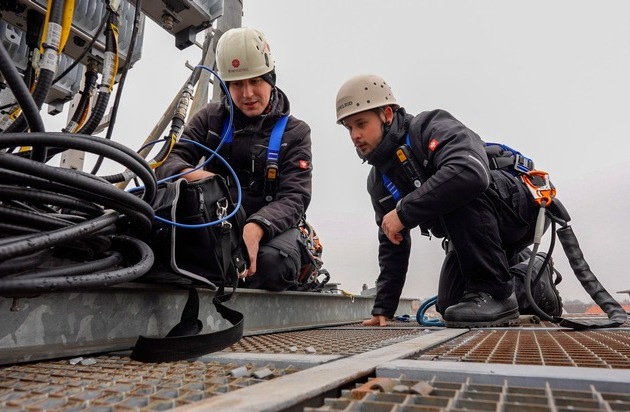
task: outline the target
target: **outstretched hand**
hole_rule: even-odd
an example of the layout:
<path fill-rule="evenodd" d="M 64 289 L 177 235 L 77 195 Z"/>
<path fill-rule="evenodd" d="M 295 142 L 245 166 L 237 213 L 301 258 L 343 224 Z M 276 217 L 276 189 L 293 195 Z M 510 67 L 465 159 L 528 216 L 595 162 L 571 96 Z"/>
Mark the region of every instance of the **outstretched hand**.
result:
<path fill-rule="evenodd" d="M 363 326 L 387 326 L 387 319 L 385 316 L 381 315 L 374 315 L 376 316 L 372 316 L 372 318 L 364 320 L 362 323 Z"/>

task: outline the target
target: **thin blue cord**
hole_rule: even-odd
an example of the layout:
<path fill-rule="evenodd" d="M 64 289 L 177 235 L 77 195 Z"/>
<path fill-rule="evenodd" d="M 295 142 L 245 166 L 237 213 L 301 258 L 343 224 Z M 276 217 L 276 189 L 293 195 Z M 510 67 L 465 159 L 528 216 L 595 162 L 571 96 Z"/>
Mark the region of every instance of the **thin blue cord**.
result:
<path fill-rule="evenodd" d="M 235 171 L 234 170 L 225 159 L 213 150 L 208 148 L 201 143 L 187 139 L 180 139 L 183 141 L 194 144 L 215 155 L 226 167 L 232 176 L 233 176 L 236 183 L 237 195 L 237 201 L 234 206 L 234 210 L 226 216 L 222 218 L 208 223 L 191 225 L 192 224 L 184 224 L 172 221 L 156 216 L 155 215 L 155 220 L 181 228 L 202 228 L 216 225 L 234 216 L 239 210 L 241 206 L 242 196 L 242 191 L 240 182 Z M 204 165 L 211 160 L 207 159 L 202 165 Z"/>
<path fill-rule="evenodd" d="M 229 107 L 229 121 L 228 126 L 225 131 L 221 138 L 220 142 L 215 151 L 218 152 L 224 143 L 229 131 L 233 128 L 233 116 L 234 110 L 233 101 L 229 92 L 229 89 L 225 82 L 210 68 L 204 65 L 199 65 L 195 67 L 201 68 L 208 71 L 214 75 L 215 79 L 219 80 L 221 87 L 225 94 L 228 101 Z M 213 154 L 210 159 L 215 155 Z"/>
<path fill-rule="evenodd" d="M 226 96 L 229 106 L 229 121 L 228 126 L 224 132 L 216 149 L 213 150 L 198 142 L 188 139 L 182 137 L 179 141 L 191 143 L 205 150 L 211 154 L 205 161 L 189 171 L 173 175 L 157 181 L 158 184 L 176 179 L 194 171 L 204 168 L 215 156 L 224 164 L 236 182 L 237 196 L 237 200 L 233 211 L 224 217 L 208 223 L 191 225 L 179 223 L 155 216 L 155 220 L 177 227 L 184 228 L 202 228 L 216 225 L 231 218 L 237 213 L 240 208 L 242 199 L 242 189 L 237 174 L 225 159 L 218 153 L 225 141 L 229 131 L 233 128 L 233 117 L 234 109 L 233 102 L 226 83 L 209 67 L 202 65 L 198 65 L 197 67 L 211 72 L 219 82 Z M 130 193 L 144 189 L 144 185 L 127 190 Z M 159 142 L 164 141 L 163 139 L 145 144 L 141 149 Z"/>
<path fill-rule="evenodd" d="M 200 143 L 189 139 L 182 138 L 180 141 L 191 143 L 216 156 L 226 167 L 231 175 L 233 176 L 236 183 L 237 195 L 237 201 L 235 204 L 235 209 L 229 214 L 223 218 L 203 224 L 190 225 L 188 224 L 183 224 L 172 221 L 156 216 L 155 215 L 154 219 L 177 227 L 186 228 L 201 228 L 215 225 L 229 219 L 236 214 L 241 205 L 242 197 L 242 189 L 237 174 L 227 161 L 215 151 Z M 140 190 L 144 188 L 144 186 L 140 186 L 127 190 L 127 192 L 132 193 Z M 211 160 L 211 157 L 198 166 L 195 170 L 204 166 Z M 161 180 L 160 179 L 159 183 L 171 180 L 175 177 L 172 176 Z M 152 145 L 162 140 L 151 142 Z M 181 176 L 187 173 L 178 174 L 178 175 Z"/>
<path fill-rule="evenodd" d="M 436 304 L 437 300 L 437 296 L 428 299 L 422 303 L 416 314 L 416 319 L 419 324 L 425 326 L 446 326 L 443 322 L 438 319 L 429 319 L 425 317 L 426 311 L 432 306 Z"/>

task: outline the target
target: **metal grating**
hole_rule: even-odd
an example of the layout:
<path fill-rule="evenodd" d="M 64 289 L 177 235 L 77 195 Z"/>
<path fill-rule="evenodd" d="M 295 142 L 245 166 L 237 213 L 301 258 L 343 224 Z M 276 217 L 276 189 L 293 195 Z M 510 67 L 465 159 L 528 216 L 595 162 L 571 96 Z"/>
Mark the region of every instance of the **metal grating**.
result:
<path fill-rule="evenodd" d="M 585 321 L 600 320 L 607 320 L 607 316 L 600 314 L 591 315 L 593 314 L 578 314 L 570 313 L 563 316 L 570 320 L 573 319 L 578 321 L 582 321 L 587 320 Z M 540 323 L 541 325 L 553 328 L 562 328 L 558 324 L 548 321 L 541 321 Z M 623 325 L 618 326 L 621 328 L 626 328 L 630 327 L 630 316 Z"/>
<path fill-rule="evenodd" d="M 617 369 L 630 369 L 630 330 L 591 330 L 587 332 L 558 330 L 524 330 L 509 330 L 473 331 L 422 353 L 413 358 L 421 360 L 442 360 L 489 363 L 535 365 L 608 368 Z"/>
<path fill-rule="evenodd" d="M 630 394 L 600 392 L 592 386 L 590 391 L 562 390 L 552 388 L 548 383 L 540 387 L 526 387 L 510 385 L 509 380 L 505 380 L 502 385 L 479 384 L 470 379 L 463 382 L 452 382 L 440 381 L 436 376 L 430 381 L 417 381 L 376 378 L 352 390 L 343 390 L 340 399 L 325 398 L 324 405 L 316 408 L 308 407 L 303 411 L 392 411 L 400 412 L 423 411 L 502 411 L 507 412 L 584 411 L 630 411 Z"/>
<path fill-rule="evenodd" d="M 102 356 L 74 362 L 66 360 L 0 368 L 0 411 L 68 411 L 73 410 L 104 411 L 124 410 L 147 411 L 166 410 L 195 402 L 298 371 L 292 366 L 277 370 L 272 364 L 261 367 L 251 364 L 241 366 L 200 361 L 151 364 L 137 362 L 125 357 Z"/>
<path fill-rule="evenodd" d="M 235 344 L 222 351 L 227 352 L 266 353 L 278 354 L 303 353 L 315 353 L 319 355 L 353 355 L 380 348 L 398 342 L 415 338 L 425 332 L 417 329 L 403 328 L 396 329 L 380 328 L 346 329 L 333 329 L 321 329 L 259 335 L 245 337 Z"/>

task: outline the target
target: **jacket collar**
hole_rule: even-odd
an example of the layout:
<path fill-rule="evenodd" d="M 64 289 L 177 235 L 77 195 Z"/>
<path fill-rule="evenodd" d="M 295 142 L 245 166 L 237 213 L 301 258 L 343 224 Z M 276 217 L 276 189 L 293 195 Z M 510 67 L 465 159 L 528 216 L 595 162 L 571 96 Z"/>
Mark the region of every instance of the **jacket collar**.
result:
<path fill-rule="evenodd" d="M 412 116 L 407 114 L 401 106 L 394 114 L 393 120 L 391 126 L 385 126 L 383 133 L 384 135 L 382 140 L 379 144 L 365 159 L 371 165 L 380 170 L 385 170 L 390 168 L 392 161 L 395 157 L 395 151 L 400 145 L 404 143 L 405 138 Z"/>

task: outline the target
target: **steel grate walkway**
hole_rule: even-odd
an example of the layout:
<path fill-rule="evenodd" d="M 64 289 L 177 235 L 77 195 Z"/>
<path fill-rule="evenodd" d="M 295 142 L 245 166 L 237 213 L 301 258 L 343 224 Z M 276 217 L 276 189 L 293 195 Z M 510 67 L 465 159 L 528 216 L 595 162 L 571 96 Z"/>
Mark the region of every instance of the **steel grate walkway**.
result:
<path fill-rule="evenodd" d="M 108 356 L 84 359 L 85 365 L 79 363 L 72 365 L 68 360 L 44 362 L 0 368 L 0 411 L 7 411 L 112 411 L 160 411 L 186 405 L 292 373 L 298 370 L 292 366 L 278 370 L 272 365 L 258 366 L 254 364 L 239 366 L 214 362 L 176 362 L 153 364 L 137 362 L 125 357 Z"/>
<path fill-rule="evenodd" d="M 529 412 L 564 411 L 630 411 L 630 394 L 600 392 L 592 386 L 590 391 L 568 390 L 553 389 L 549 384 L 539 388 L 527 387 L 511 385 L 507 379 L 500 385 L 479 384 L 468 378 L 463 382 L 445 382 L 435 377 L 429 381 L 413 381 L 402 379 L 392 379 L 376 378 L 354 389 L 342 391 L 342 396 L 336 399 L 326 398 L 323 405 L 317 408 L 307 407 L 303 411 L 378 411 L 383 412 L 478 411 Z"/>
<path fill-rule="evenodd" d="M 417 337 L 424 333 L 420 328 L 364 328 L 360 329 L 324 328 L 320 329 L 250 336 L 245 337 L 235 344 L 224 350 L 228 352 L 269 353 L 287 354 L 292 353 L 315 353 L 321 355 L 349 355 L 361 353 L 389 345 L 401 341 Z"/>
<path fill-rule="evenodd" d="M 414 358 L 420 360 L 448 360 L 452 361 L 532 365 L 609 368 L 616 369 L 630 369 L 630 330 L 593 330 L 586 332 L 553 329 L 545 330 L 524 330 L 494 330 L 486 331 L 476 330 L 425 352 Z"/>

